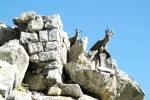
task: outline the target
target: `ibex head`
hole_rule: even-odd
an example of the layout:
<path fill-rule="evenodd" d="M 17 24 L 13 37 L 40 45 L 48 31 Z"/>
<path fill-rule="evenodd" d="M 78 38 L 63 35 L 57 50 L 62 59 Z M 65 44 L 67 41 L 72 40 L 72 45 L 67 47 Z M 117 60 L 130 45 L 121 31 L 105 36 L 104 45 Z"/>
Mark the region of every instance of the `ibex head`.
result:
<path fill-rule="evenodd" d="M 79 36 L 82 31 L 83 30 L 80 30 L 76 29 L 75 32 L 76 30 L 76 34 L 74 35 Z"/>
<path fill-rule="evenodd" d="M 110 39 L 111 38 L 113 34 L 112 30 L 109 30 L 108 26 L 107 29 L 105 31 L 106 37 L 108 37 Z"/>

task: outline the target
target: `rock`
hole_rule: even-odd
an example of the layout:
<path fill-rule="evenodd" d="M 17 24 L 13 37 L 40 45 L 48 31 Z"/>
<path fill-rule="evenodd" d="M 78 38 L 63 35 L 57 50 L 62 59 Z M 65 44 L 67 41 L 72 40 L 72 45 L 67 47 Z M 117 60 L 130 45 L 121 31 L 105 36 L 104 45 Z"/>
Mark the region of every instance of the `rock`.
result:
<path fill-rule="evenodd" d="M 59 68 L 60 65 L 59 64 L 57 61 L 53 61 L 45 65 L 45 69 L 55 69 Z"/>
<path fill-rule="evenodd" d="M 61 95 L 74 97 L 78 98 L 79 97 L 82 95 L 83 95 L 83 93 L 79 85 L 77 84 L 65 84 L 59 83 L 57 84 L 58 86 L 61 90 Z"/>
<path fill-rule="evenodd" d="M 142 90 L 134 80 L 130 78 L 127 74 L 119 70 L 118 70 L 116 75 L 117 81 L 117 95 L 116 100 L 144 100 L 144 92 Z"/>
<path fill-rule="evenodd" d="M 77 84 L 69 84 L 57 83 L 57 84 L 53 86 L 49 89 L 48 94 L 51 96 L 57 95 L 57 96 L 61 95 L 65 96 L 69 96 L 77 98 L 81 97 L 83 94 L 82 90 L 81 90 L 79 85 Z"/>
<path fill-rule="evenodd" d="M 27 91 L 26 92 L 24 91 L 13 90 L 13 92 L 11 93 L 7 99 L 8 100 L 33 100 L 32 97 L 32 96 L 31 92 Z"/>
<path fill-rule="evenodd" d="M 37 18 L 33 20 L 30 20 L 27 26 L 27 29 L 32 32 L 38 31 L 42 30 L 44 25 L 43 20 L 41 16 L 37 16 Z"/>
<path fill-rule="evenodd" d="M 42 31 L 39 31 L 39 38 L 40 42 L 48 42 L 48 31 L 46 30 Z"/>
<path fill-rule="evenodd" d="M 20 16 L 13 19 L 15 25 L 17 25 L 17 26 L 21 24 L 26 24 L 31 20 L 35 19 L 36 15 L 35 12 L 31 11 L 29 12 L 25 12 L 20 15 Z"/>
<path fill-rule="evenodd" d="M 49 86 L 51 86 L 57 83 L 62 83 L 62 75 L 61 77 L 62 73 L 62 70 L 58 69 L 50 69 L 49 71 L 48 69 L 45 75 L 46 75 L 46 78 L 49 84 Z"/>
<path fill-rule="evenodd" d="M 0 96 L 0 100 L 5 100 L 2 96 L 1 94 Z"/>
<path fill-rule="evenodd" d="M 38 53 L 44 51 L 43 46 L 44 45 L 40 42 L 35 42 L 37 43 L 28 43 L 28 49 L 30 50 L 28 50 L 30 54 L 33 54 Z"/>
<path fill-rule="evenodd" d="M 9 94 L 9 92 L 10 94 L 13 88 L 15 77 L 15 70 L 12 65 L 11 65 L 5 61 L 0 61 L 0 95 L 4 98 L 6 98 Z"/>
<path fill-rule="evenodd" d="M 50 87 L 50 88 L 48 92 L 48 95 L 51 96 L 60 96 L 61 94 L 61 89 L 57 86 L 54 86 Z"/>
<path fill-rule="evenodd" d="M 38 42 L 38 37 L 36 33 L 33 33 L 21 32 L 20 41 L 21 44 L 23 44 L 31 42 Z"/>
<path fill-rule="evenodd" d="M 34 92 L 33 94 L 32 92 L 32 99 L 35 100 L 76 100 L 70 97 L 60 96 L 46 96 L 42 94 Z"/>
<path fill-rule="evenodd" d="M 8 26 L 7 27 L 4 23 L 0 23 L 0 46 L 9 41 L 10 40 L 17 39 L 21 38 L 20 37 L 19 33 L 20 34 L 17 30 L 14 29 L 16 28 L 12 28 Z"/>
<path fill-rule="evenodd" d="M 99 100 L 97 99 L 87 95 L 83 95 L 79 98 L 77 99 L 80 100 Z"/>
<path fill-rule="evenodd" d="M 63 24 L 62 23 L 59 15 L 53 15 L 51 16 L 43 16 L 43 19 L 45 23 L 44 28 L 48 29 L 52 29 L 56 28 L 62 30 L 63 30 Z"/>
<path fill-rule="evenodd" d="M 0 47 L 0 60 L 1 60 L 5 61 L 9 63 L 14 67 L 16 71 L 16 75 L 15 84 L 14 86 L 16 87 L 20 85 L 21 84 L 24 77 L 24 75 L 27 69 L 29 62 L 29 57 L 25 50 L 24 50 L 23 46 L 19 45 L 19 40 L 12 40 Z"/>
<path fill-rule="evenodd" d="M 46 52 L 47 51 L 57 50 L 60 51 L 60 46 L 58 45 L 61 45 L 57 42 L 55 41 L 53 42 L 47 42 L 45 48 Z"/>
<path fill-rule="evenodd" d="M 46 89 L 47 88 L 45 82 L 45 78 L 43 74 L 42 73 L 38 74 L 36 74 L 28 72 L 28 74 L 27 72 L 24 80 L 26 84 L 28 84 L 29 89 L 31 90 L 38 91 L 42 91 Z"/>
<path fill-rule="evenodd" d="M 50 51 L 46 52 L 40 52 L 39 55 L 39 60 L 42 61 L 59 61 L 59 52 L 57 51 Z"/>
<path fill-rule="evenodd" d="M 116 77 L 112 76 L 111 73 L 103 72 L 93 69 L 86 67 L 84 67 L 74 63 L 67 63 L 65 67 L 66 71 L 73 82 L 75 82 L 79 84 L 86 89 L 93 94 L 97 95 L 97 96 L 99 99 L 102 98 L 102 100 L 114 100 L 116 96 L 116 86 L 117 82 Z"/>
<path fill-rule="evenodd" d="M 60 34 L 59 30 L 55 29 L 51 29 L 53 30 L 49 31 L 48 37 L 49 41 L 56 41 L 60 42 Z"/>
<path fill-rule="evenodd" d="M 72 62 L 77 62 L 75 61 L 79 60 L 80 56 L 83 55 L 84 55 L 84 51 L 86 50 L 88 38 L 86 37 L 81 39 L 80 39 L 76 41 L 74 45 L 71 47 L 69 55 L 69 61 Z M 82 57 L 81 58 L 82 60 Z"/>
<path fill-rule="evenodd" d="M 36 63 L 39 62 L 39 58 L 38 54 L 33 54 L 35 55 L 31 55 L 30 58 L 30 62 Z"/>

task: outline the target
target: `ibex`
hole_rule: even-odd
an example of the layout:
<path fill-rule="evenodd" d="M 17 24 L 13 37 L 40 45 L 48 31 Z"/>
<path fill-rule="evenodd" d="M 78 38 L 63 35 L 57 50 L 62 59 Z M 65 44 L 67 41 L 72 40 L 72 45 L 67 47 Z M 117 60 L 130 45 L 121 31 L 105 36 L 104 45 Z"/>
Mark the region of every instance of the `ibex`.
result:
<path fill-rule="evenodd" d="M 107 48 L 107 44 L 111 38 L 113 34 L 114 33 L 107 28 L 105 31 L 105 36 L 102 40 L 98 40 L 93 46 L 90 50 L 91 51 L 93 51 L 98 50 L 98 51 L 95 56 L 92 60 L 96 60 L 97 61 L 98 59 L 99 63 L 99 67 L 101 65 L 101 61 L 100 56 L 101 53 L 106 53 L 106 59 L 110 58 L 112 56 L 108 53 Z"/>
<path fill-rule="evenodd" d="M 76 41 L 79 37 L 80 33 L 78 29 L 76 29 L 75 36 L 74 36 L 70 38 L 69 37 L 70 44 L 70 48 L 74 45 Z"/>

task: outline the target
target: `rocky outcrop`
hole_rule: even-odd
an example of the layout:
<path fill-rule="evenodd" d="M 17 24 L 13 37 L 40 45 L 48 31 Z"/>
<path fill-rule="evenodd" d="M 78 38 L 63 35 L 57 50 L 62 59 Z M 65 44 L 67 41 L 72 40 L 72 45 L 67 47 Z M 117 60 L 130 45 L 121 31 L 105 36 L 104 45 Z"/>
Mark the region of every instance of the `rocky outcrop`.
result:
<path fill-rule="evenodd" d="M 0 93 L 3 98 L 6 98 L 9 94 L 9 92 L 10 94 L 13 88 L 13 86 L 15 79 L 15 72 L 12 65 L 11 66 L 8 62 L 4 61 L 0 61 Z"/>
<path fill-rule="evenodd" d="M 97 69 L 92 69 L 87 67 L 81 66 L 75 63 L 67 63 L 65 67 L 66 71 L 70 77 L 72 81 L 73 81 L 81 85 L 82 86 L 90 92 L 94 94 L 96 94 L 99 99 L 102 98 L 102 100 L 114 100 L 116 96 L 116 87 L 117 81 L 115 76 L 114 78 L 114 73 L 111 72 L 111 71 L 103 69 L 101 71 L 95 70 Z"/>
<path fill-rule="evenodd" d="M 34 11 L 26 12 L 17 17 L 12 20 L 16 26 L 12 28 L 4 24 L 0 24 L 0 100 L 144 100 L 144 94 L 142 90 L 135 81 L 122 71 L 118 67 L 114 59 L 106 57 L 106 53 L 100 53 L 99 55 L 101 66 L 97 65 L 97 61 L 92 60 L 98 52 L 96 50 L 91 52 L 86 50 L 88 39 L 87 37 L 83 38 L 77 37 L 74 41 L 70 48 L 70 43 L 67 34 L 63 29 L 63 25 L 59 15 L 45 16 L 37 15 Z"/>
<path fill-rule="evenodd" d="M 9 63 L 13 66 L 16 73 L 15 76 L 15 82 L 14 86 L 17 87 L 22 83 L 24 76 L 29 64 L 29 59 L 28 55 L 23 47 L 23 45 L 22 47 L 19 43 L 19 40 L 11 40 L 13 41 L 9 41 L 9 42 L 4 44 L 4 45 L 0 47 L 0 60 L 1 60 L 5 61 Z"/>

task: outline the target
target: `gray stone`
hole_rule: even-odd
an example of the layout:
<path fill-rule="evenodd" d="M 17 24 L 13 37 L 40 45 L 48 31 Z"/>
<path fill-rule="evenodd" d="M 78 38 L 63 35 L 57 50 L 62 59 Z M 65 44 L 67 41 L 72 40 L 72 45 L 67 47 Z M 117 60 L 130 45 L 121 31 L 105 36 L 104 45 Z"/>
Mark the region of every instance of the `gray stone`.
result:
<path fill-rule="evenodd" d="M 82 96 L 83 94 L 83 93 L 79 85 L 77 84 L 65 84 L 59 83 L 57 84 L 58 86 L 61 90 L 61 95 L 67 96 L 76 97 L 77 98 Z"/>
<path fill-rule="evenodd" d="M 49 31 L 48 38 L 49 36 L 49 41 L 59 41 L 60 43 L 60 32 L 56 29 L 52 29 L 54 30 Z"/>
<path fill-rule="evenodd" d="M 52 42 L 47 42 L 45 48 L 46 51 L 59 50 L 60 50 L 60 46 L 58 45 L 61 45 L 57 42 L 56 41 Z"/>
<path fill-rule="evenodd" d="M 47 30 L 45 31 L 39 31 L 39 38 L 40 42 L 47 42 L 48 40 L 48 31 Z"/>
<path fill-rule="evenodd" d="M 27 91 L 25 91 L 13 90 L 12 92 L 7 99 L 8 100 L 33 100 L 32 97 L 32 96 L 31 92 Z"/>
<path fill-rule="evenodd" d="M 144 93 L 138 84 L 125 73 L 123 71 L 117 70 L 116 79 L 117 77 L 117 95 L 116 100 L 144 100 Z"/>
<path fill-rule="evenodd" d="M 3 95 L 0 95 L 0 100 L 4 100 L 6 99 L 1 96 Z"/>
<path fill-rule="evenodd" d="M 33 100 L 77 100 L 72 98 L 71 97 L 59 96 L 46 96 L 42 94 L 38 93 L 33 93 L 32 96 Z"/>
<path fill-rule="evenodd" d="M 20 39 L 20 43 L 22 44 L 32 42 L 37 42 L 38 41 L 38 37 L 36 33 L 33 33 L 21 32 Z"/>
<path fill-rule="evenodd" d="M 39 62 L 39 58 L 38 54 L 33 54 L 35 55 L 31 55 L 30 58 L 30 62 L 37 63 L 35 62 Z"/>
<path fill-rule="evenodd" d="M 42 73 L 38 74 L 36 74 L 28 72 L 26 75 L 24 80 L 26 84 L 28 84 L 29 89 L 31 90 L 38 91 L 42 91 L 46 89 L 47 88 L 45 82 L 45 78 L 43 74 Z"/>
<path fill-rule="evenodd" d="M 67 52 L 68 54 L 67 49 L 66 47 L 61 47 L 60 50 L 60 58 L 62 63 L 65 64 L 67 63 Z"/>
<path fill-rule="evenodd" d="M 16 72 L 16 77 L 15 84 L 14 86 L 16 87 L 20 85 L 21 84 L 24 77 L 24 75 L 27 69 L 29 62 L 29 57 L 25 50 L 24 50 L 23 46 L 19 45 L 19 40 L 13 40 L 15 41 L 10 41 L 2 46 L 0 48 L 0 60 L 6 61 L 7 62 L 11 64 L 15 68 Z"/>
<path fill-rule="evenodd" d="M 57 86 L 56 85 L 51 87 L 50 88 L 48 91 L 48 95 L 51 96 L 60 96 L 61 94 L 61 89 Z"/>
<path fill-rule="evenodd" d="M 44 45 L 40 42 L 35 42 L 37 43 L 28 43 L 28 47 L 30 55 L 31 54 L 33 54 L 44 51 L 43 46 Z"/>
<path fill-rule="evenodd" d="M 49 69 L 46 75 L 46 78 L 49 83 L 49 86 L 51 86 L 57 83 L 62 83 L 62 75 L 61 77 L 62 73 L 59 69 L 51 69 L 50 71 Z"/>
<path fill-rule="evenodd" d="M 40 52 L 39 55 L 39 60 L 42 61 L 59 61 L 59 55 L 58 51 L 50 51 L 46 52 Z"/>
<path fill-rule="evenodd" d="M 100 98 L 102 98 L 102 100 L 114 100 L 116 96 L 116 86 L 117 82 L 116 77 L 111 75 L 111 73 L 103 72 L 97 70 L 82 66 L 79 65 L 74 63 L 67 63 L 65 67 L 66 71 L 70 77 L 72 81 L 73 81 L 81 85 L 82 86 L 90 92 L 97 95 Z"/>
<path fill-rule="evenodd" d="M 56 69 L 60 66 L 59 63 L 60 62 L 55 61 L 51 61 L 51 62 L 46 64 L 45 67 L 45 69 Z"/>
<path fill-rule="evenodd" d="M 83 95 L 76 100 L 99 100 L 97 99 L 92 97 L 84 94 L 85 95 Z"/>
<path fill-rule="evenodd" d="M 32 32 L 33 31 L 38 31 L 42 30 L 44 25 L 43 20 L 41 16 L 36 16 L 38 17 L 34 20 L 30 20 L 27 26 L 27 29 Z"/>
<path fill-rule="evenodd" d="M 43 16 L 43 21 L 44 19 L 45 23 L 44 27 L 47 29 L 52 29 L 56 28 L 62 30 L 63 30 L 63 24 L 62 23 L 59 15 L 54 15 L 50 16 Z"/>
<path fill-rule="evenodd" d="M 0 61 L 0 96 L 1 94 L 3 98 L 6 98 L 9 94 L 9 92 L 10 94 L 13 88 L 15 77 L 15 70 L 12 65 L 11 65 L 5 61 Z"/>
<path fill-rule="evenodd" d="M 25 12 L 20 15 L 20 16 L 13 19 L 14 23 L 14 24 L 18 26 L 20 24 L 26 24 L 31 20 L 35 19 L 36 15 L 35 12 L 31 11 L 29 12 Z"/>
<path fill-rule="evenodd" d="M 63 44 L 64 42 L 64 47 L 67 48 L 67 51 L 70 51 L 70 44 L 69 39 L 67 33 L 67 32 L 62 31 L 61 33 L 62 37 L 61 35 L 62 39 Z"/>

